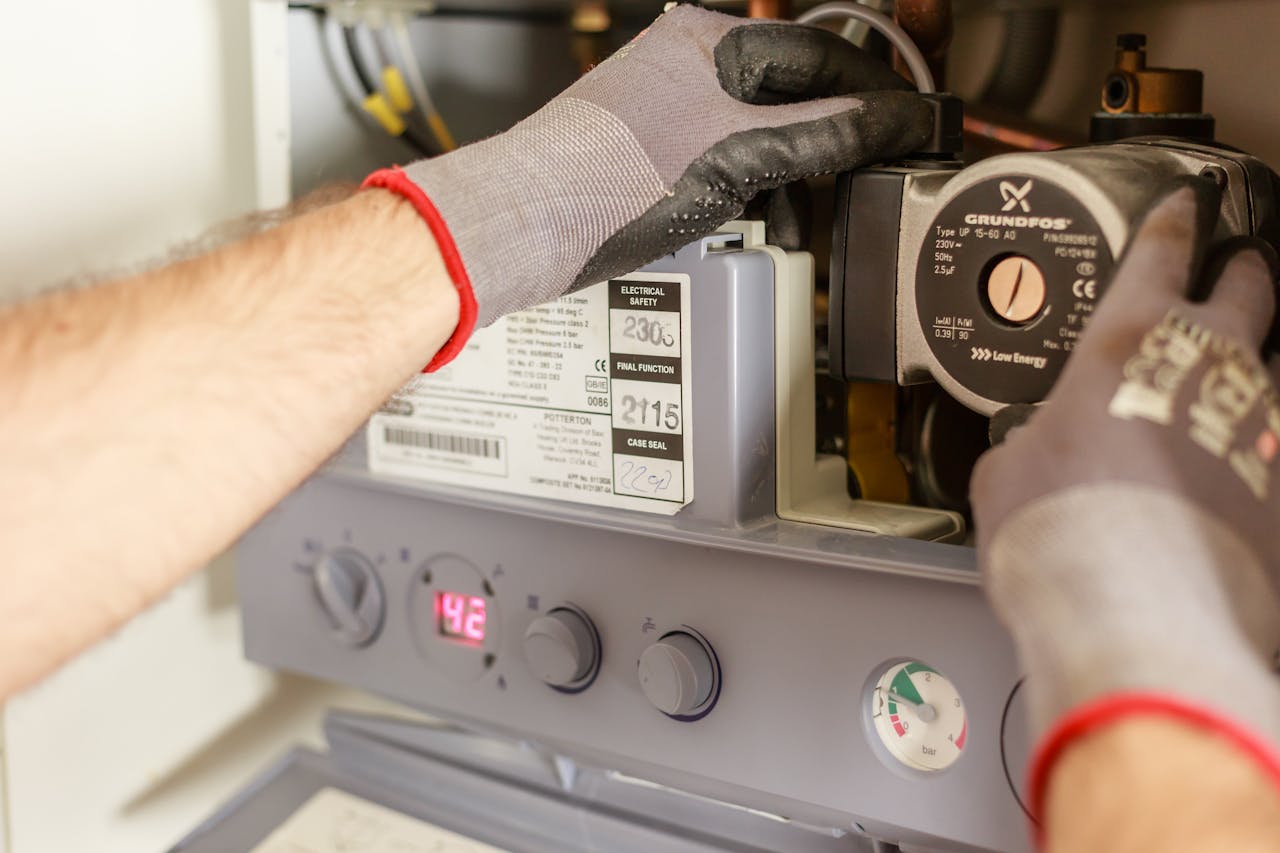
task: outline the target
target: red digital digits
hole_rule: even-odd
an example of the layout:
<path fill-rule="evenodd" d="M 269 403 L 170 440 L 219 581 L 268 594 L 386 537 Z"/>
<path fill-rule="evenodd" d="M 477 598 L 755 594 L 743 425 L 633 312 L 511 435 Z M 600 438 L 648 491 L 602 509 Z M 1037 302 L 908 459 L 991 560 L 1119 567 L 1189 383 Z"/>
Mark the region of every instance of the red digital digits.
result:
<path fill-rule="evenodd" d="M 437 596 L 437 610 L 439 618 L 439 633 L 444 636 L 478 644 L 483 644 L 485 637 L 486 613 L 486 601 L 483 597 L 471 596 L 450 592 L 439 592 Z"/>
<path fill-rule="evenodd" d="M 463 635 L 470 639 L 479 642 L 483 642 L 485 638 L 486 606 L 485 598 L 477 597 L 471 597 L 468 603 L 469 605 L 463 628 Z"/>

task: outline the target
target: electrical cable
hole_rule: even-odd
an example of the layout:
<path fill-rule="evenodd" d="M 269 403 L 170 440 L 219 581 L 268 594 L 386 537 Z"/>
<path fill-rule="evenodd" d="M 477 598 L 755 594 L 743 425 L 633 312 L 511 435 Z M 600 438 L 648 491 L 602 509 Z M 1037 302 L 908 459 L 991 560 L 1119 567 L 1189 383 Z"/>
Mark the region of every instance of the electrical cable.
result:
<path fill-rule="evenodd" d="M 861 20 L 850 17 L 840 31 L 841 37 L 860 47 L 865 47 L 868 37 L 872 31 L 871 27 Z M 886 10 L 886 3 L 882 0 L 855 0 L 861 5 L 865 5 L 882 12 Z"/>
<path fill-rule="evenodd" d="M 341 25 L 335 17 L 322 9 L 316 8 L 316 20 L 321 31 L 322 40 L 329 69 L 339 90 L 348 106 L 358 113 L 363 112 L 362 101 L 369 89 L 359 77 L 359 72 L 351 63 L 343 41 Z"/>
<path fill-rule="evenodd" d="M 361 109 L 375 120 L 391 137 L 405 137 L 421 149 L 412 135 L 408 133 L 409 129 L 401 114 L 404 110 L 397 107 L 393 98 L 375 84 L 373 75 L 369 73 L 360 54 L 357 29 L 352 25 L 348 24 L 343 27 L 344 43 L 351 63 L 365 92 L 365 96 L 361 102 Z M 406 98 L 407 93 L 401 85 L 397 93 Z M 412 103 L 403 109 L 412 108 Z"/>
<path fill-rule="evenodd" d="M 358 35 L 355 27 L 350 25 L 342 25 L 342 34 L 345 47 L 354 72 L 366 94 L 370 94 L 377 90 L 376 83 L 359 60 L 360 52 L 358 41 Z"/>
<path fill-rule="evenodd" d="M 359 110 L 370 116 L 392 137 L 403 139 L 421 155 L 430 157 L 443 153 L 443 146 L 436 144 L 435 140 L 424 139 L 416 129 L 404 122 L 400 115 L 379 89 L 363 63 L 357 29 L 352 25 L 338 24 L 341 30 L 342 40 L 351 68 L 364 94 L 363 98 L 354 99 Z M 337 23 L 331 15 L 326 15 L 327 21 Z"/>
<path fill-rule="evenodd" d="M 1005 34 L 996 68 L 978 101 L 1014 113 L 1024 113 L 1035 100 L 1048 76 L 1058 39 L 1060 12 L 1056 9 L 1011 10 L 1005 14 Z"/>
<path fill-rule="evenodd" d="M 373 42 L 379 63 L 384 67 L 397 65 L 387 37 L 387 26 L 384 22 L 381 26 L 370 26 L 370 31 L 373 37 Z"/>
<path fill-rule="evenodd" d="M 382 90 L 396 111 L 402 115 L 412 112 L 415 106 L 415 100 L 407 84 L 403 73 L 392 49 L 385 25 L 371 30 L 381 69 Z"/>
<path fill-rule="evenodd" d="M 846 0 L 835 0 L 811 8 L 796 18 L 799 23 L 814 24 L 824 21 L 852 18 L 866 23 L 884 36 L 898 52 L 907 66 L 920 93 L 936 93 L 935 81 L 925 58 L 911 37 L 887 15 L 857 3 Z"/>
<path fill-rule="evenodd" d="M 392 38 L 392 45 L 399 55 L 400 61 L 406 72 L 410 89 L 426 124 L 442 151 L 447 152 L 455 149 L 457 145 L 451 132 L 438 111 L 427 87 L 411 43 L 406 19 L 403 13 L 396 11 L 391 13 L 389 27 Z"/>

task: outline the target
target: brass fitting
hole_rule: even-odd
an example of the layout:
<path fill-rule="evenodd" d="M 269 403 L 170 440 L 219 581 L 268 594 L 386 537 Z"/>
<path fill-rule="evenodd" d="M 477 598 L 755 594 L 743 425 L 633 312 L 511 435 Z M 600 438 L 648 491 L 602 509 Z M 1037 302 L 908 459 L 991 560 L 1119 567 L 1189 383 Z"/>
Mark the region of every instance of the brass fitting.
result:
<path fill-rule="evenodd" d="M 1192 69 L 1152 68 L 1147 66 L 1146 37 L 1141 34 L 1125 34 L 1117 38 L 1116 63 L 1103 84 L 1101 95 L 1101 110 L 1113 114 L 1129 113 L 1134 114 L 1197 114 L 1203 111 L 1203 72 Z"/>

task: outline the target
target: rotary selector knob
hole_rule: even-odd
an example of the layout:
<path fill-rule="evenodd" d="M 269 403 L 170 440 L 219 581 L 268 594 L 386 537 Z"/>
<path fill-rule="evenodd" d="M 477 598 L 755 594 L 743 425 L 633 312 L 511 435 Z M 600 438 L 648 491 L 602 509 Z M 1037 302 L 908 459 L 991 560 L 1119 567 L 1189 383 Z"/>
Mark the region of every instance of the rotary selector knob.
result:
<path fill-rule="evenodd" d="M 550 686 L 570 692 L 585 688 L 594 678 L 600 663 L 600 643 L 598 634 L 587 615 L 570 605 L 555 608 L 531 621 L 524 635 L 523 645 L 527 664 L 534 675 Z"/>
<path fill-rule="evenodd" d="M 336 635 L 344 642 L 353 646 L 365 645 L 375 637 L 382 623 L 385 611 L 385 601 L 381 585 L 373 565 L 362 555 L 350 549 L 341 549 L 323 554 L 312 569 L 313 584 L 321 606 L 328 618 Z"/>
<path fill-rule="evenodd" d="M 638 671 L 641 689 L 648 700 L 659 710 L 671 717 L 684 720 L 695 719 L 709 711 L 719 694 L 719 666 L 713 651 L 704 639 L 686 631 L 675 631 L 667 634 L 644 650 L 639 660 Z"/>

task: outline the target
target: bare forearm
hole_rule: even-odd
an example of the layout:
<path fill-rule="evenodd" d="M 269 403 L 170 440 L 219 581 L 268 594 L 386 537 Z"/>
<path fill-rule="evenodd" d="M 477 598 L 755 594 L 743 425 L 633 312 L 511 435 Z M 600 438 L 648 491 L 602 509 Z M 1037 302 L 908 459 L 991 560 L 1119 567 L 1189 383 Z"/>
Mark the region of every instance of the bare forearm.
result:
<path fill-rule="evenodd" d="M 1276 850 L 1280 842 L 1280 793 L 1255 762 L 1221 737 L 1179 722 L 1156 719 L 1135 719 L 1110 725 L 1080 740 L 1059 758 L 1048 791 L 1046 830 L 1047 850 L 1051 853 L 1193 851 L 1200 853 L 1259 853 Z"/>
<path fill-rule="evenodd" d="M 60 294 L 0 313 L 0 468 L 5 496 L 0 505 L 0 590 L 0 698 L 40 677 L 76 651 L 112 630 L 216 554 L 325 459 L 358 424 L 445 341 L 457 321 L 457 297 L 426 229 L 410 205 L 383 191 L 372 190 L 201 258 L 82 292 Z"/>

